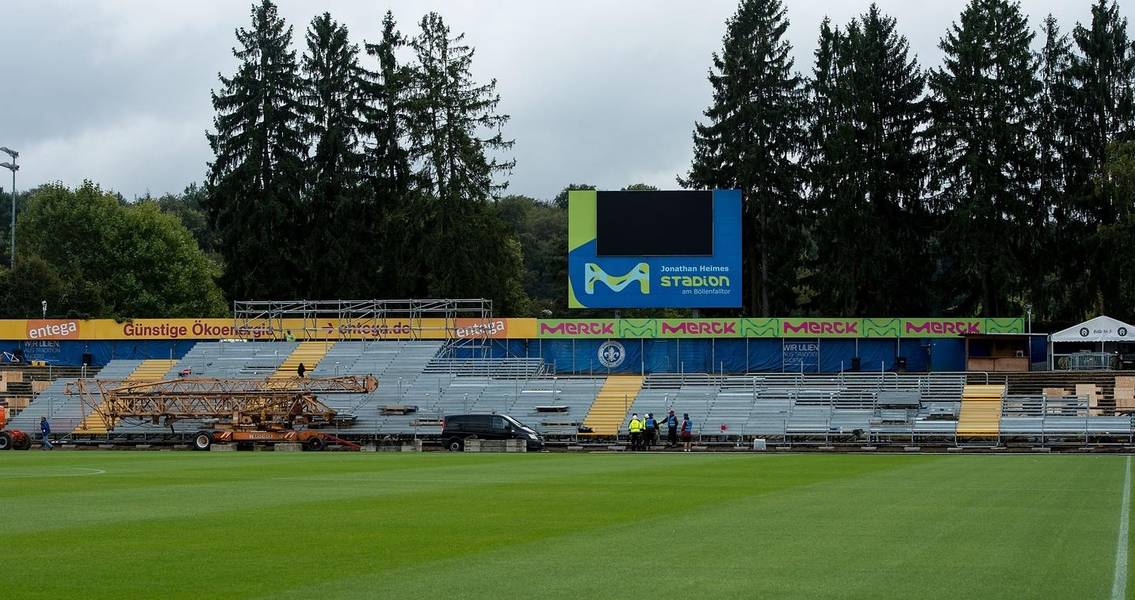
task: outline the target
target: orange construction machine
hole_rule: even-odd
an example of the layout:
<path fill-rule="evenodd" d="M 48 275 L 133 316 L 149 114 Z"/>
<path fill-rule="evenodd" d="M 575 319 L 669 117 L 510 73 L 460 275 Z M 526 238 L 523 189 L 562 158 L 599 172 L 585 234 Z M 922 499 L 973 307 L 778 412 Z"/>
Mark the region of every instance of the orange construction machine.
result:
<path fill-rule="evenodd" d="M 67 386 L 67 393 L 80 395 L 86 415 L 97 415 L 109 432 L 122 422 L 137 421 L 171 426 L 178 421 L 193 420 L 208 425 L 193 435 L 193 448 L 208 451 L 214 442 L 231 443 L 246 446 L 254 444 L 301 443 L 306 450 L 322 450 L 330 444 L 358 450 L 358 445 L 316 428 L 344 420 L 334 410 L 319 400 L 319 394 L 372 393 L 379 384 L 373 375 L 366 376 L 269 378 L 265 380 L 202 378 L 183 378 L 154 382 L 80 380 Z"/>
<path fill-rule="evenodd" d="M 8 408 L 5 404 L 0 404 L 0 451 L 9 449 L 26 450 L 30 449 L 31 445 L 31 438 L 27 434 L 20 430 L 15 429 L 9 430 L 5 429 L 9 417 Z"/>

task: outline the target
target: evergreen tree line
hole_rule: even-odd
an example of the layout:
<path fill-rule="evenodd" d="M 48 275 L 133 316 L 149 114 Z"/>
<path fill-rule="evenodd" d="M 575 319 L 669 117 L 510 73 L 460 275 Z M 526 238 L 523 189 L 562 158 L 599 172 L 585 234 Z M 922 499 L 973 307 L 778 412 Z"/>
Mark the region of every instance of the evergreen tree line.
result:
<path fill-rule="evenodd" d="M 325 13 L 314 18 L 307 28 L 300 56 L 293 47 L 293 33 L 270 0 L 262 0 L 251 9 L 251 26 L 237 30 L 237 70 L 213 92 L 214 127 L 208 136 L 215 158 L 209 165 L 204 204 L 224 265 L 223 288 L 234 299 L 271 298 L 484 297 L 496 300 L 495 308 L 504 313 L 523 309 L 521 249 L 517 237 L 496 212 L 494 203 L 514 162 L 501 156 L 513 145 L 501 132 L 509 117 L 499 113 L 495 81 L 475 82 L 470 72 L 474 51 L 433 12 L 421 18 L 416 35 L 401 34 L 391 12 L 386 13 L 378 41 L 352 44 L 347 28 Z"/>
<path fill-rule="evenodd" d="M 1135 50 L 1114 0 L 1095 0 L 1089 21 L 1065 32 L 1051 15 L 1034 32 L 1016 1 L 971 0 L 940 40 L 944 61 L 937 68 L 922 68 L 894 19 L 873 6 L 847 24 L 821 23 L 813 64 L 807 77 L 797 71 L 786 35 L 789 17 L 781 0 L 742 0 L 730 20 L 709 76 L 714 98 L 693 134 L 694 160 L 678 184 L 692 188 L 736 187 L 744 191 L 745 314 L 918 315 L 1020 314 L 1030 306 L 1038 318 L 1068 321 L 1101 311 L 1125 316 L 1135 290 L 1132 201 L 1135 184 L 1135 146 L 1129 145 L 1135 113 Z M 498 157 L 508 149 L 494 83 L 477 84 L 469 74 L 473 51 L 433 13 L 423 17 L 414 36 L 403 35 L 388 12 L 379 41 L 356 47 L 343 26 L 324 13 L 310 22 L 301 57 L 291 49 L 291 30 L 267 0 L 253 7 L 251 28 L 237 31 L 239 70 L 213 95 L 217 113 L 205 203 L 225 265 L 224 289 L 233 297 L 491 296 L 502 313 L 564 312 L 564 250 L 565 204 L 512 196 L 497 200 L 512 162 Z"/>
<path fill-rule="evenodd" d="M 1100 312 L 1129 316 L 1135 295 L 1135 224 L 1131 211 L 1135 195 L 1134 105 L 1135 51 L 1115 0 L 1095 0 L 1089 21 L 1065 33 L 1050 14 L 1034 32 L 1018 3 L 1007 0 L 971 0 L 939 41 L 944 63 L 928 70 L 919 65 L 893 19 L 874 6 L 845 25 L 822 22 L 810 77 L 797 73 L 785 35 L 789 20 L 781 0 L 743 0 L 728 24 L 709 77 L 714 99 L 693 132 L 694 159 L 679 183 L 698 188 L 735 187 L 743 190 L 747 314 L 916 315 L 1015 315 L 1030 308 L 1042 319 L 1065 322 Z"/>

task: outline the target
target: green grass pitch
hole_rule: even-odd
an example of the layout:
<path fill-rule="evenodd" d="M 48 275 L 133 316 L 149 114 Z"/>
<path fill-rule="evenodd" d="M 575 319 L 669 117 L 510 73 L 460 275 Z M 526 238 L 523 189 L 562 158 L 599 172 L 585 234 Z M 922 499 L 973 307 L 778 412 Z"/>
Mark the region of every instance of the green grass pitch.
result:
<path fill-rule="evenodd" d="M 550 454 L 504 455 L 304 453 L 29 452 L 0 453 L 0 598 L 687 598 L 1112 598 L 1127 457 L 1108 455 L 954 455 Z"/>

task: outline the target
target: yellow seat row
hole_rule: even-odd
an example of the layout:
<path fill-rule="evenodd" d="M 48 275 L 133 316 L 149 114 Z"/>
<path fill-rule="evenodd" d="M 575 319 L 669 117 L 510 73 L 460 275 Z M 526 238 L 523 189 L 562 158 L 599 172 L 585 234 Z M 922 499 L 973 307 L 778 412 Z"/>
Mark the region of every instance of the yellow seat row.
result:
<path fill-rule="evenodd" d="M 619 429 L 627 417 L 628 410 L 641 389 L 644 378 L 640 376 L 630 375 L 608 376 L 583 422 L 584 426 L 591 429 L 591 435 L 608 437 L 616 435 Z"/>
<path fill-rule="evenodd" d="M 985 437 L 998 435 L 1003 401 L 1007 387 L 1003 385 L 966 385 L 963 391 L 961 407 L 958 419 L 957 430 L 957 435 L 961 437 Z"/>

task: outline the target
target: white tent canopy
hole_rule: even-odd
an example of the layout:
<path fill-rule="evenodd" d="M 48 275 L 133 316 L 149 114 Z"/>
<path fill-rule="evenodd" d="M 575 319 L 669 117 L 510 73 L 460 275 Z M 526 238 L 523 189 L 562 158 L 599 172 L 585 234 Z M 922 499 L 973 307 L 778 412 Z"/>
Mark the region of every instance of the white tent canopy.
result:
<path fill-rule="evenodd" d="M 1099 316 L 1069 328 L 1055 333 L 1050 336 L 1051 342 L 1109 342 L 1130 341 L 1135 342 L 1135 326 L 1123 322 L 1106 316 Z"/>

